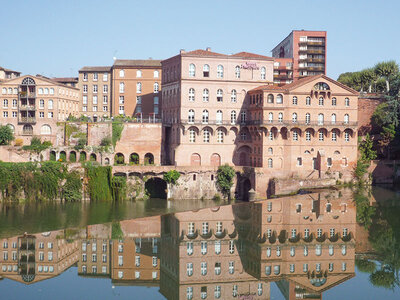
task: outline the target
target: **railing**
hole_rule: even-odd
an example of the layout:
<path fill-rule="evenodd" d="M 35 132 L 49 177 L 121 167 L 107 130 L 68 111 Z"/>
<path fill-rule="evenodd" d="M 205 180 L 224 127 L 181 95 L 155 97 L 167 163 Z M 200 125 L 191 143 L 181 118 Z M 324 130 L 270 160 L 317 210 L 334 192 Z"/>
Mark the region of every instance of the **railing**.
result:
<path fill-rule="evenodd" d="M 36 109 L 34 105 L 20 105 L 20 109 L 27 110 L 34 110 Z"/>
<path fill-rule="evenodd" d="M 19 92 L 20 99 L 21 98 L 34 98 L 36 97 L 36 93 L 32 92 L 31 93 L 23 92 Z"/>
<path fill-rule="evenodd" d="M 36 123 L 36 118 L 34 117 L 20 117 L 20 120 L 18 120 L 22 123 Z"/>
<path fill-rule="evenodd" d="M 266 125 L 287 126 L 334 126 L 346 126 L 353 127 L 358 125 L 358 123 L 356 122 L 338 122 L 340 121 L 332 122 L 328 122 L 312 121 L 308 122 L 304 121 L 282 120 L 283 121 L 275 120 L 270 120 L 272 121 L 266 120 L 261 121 L 259 120 L 248 120 L 250 121 L 246 121 L 246 125 Z"/>

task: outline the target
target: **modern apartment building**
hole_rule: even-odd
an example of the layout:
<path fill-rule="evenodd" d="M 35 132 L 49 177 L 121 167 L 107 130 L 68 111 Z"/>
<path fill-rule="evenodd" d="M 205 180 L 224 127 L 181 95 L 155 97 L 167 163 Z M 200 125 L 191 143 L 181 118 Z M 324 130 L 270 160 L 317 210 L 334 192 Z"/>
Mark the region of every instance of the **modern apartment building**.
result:
<path fill-rule="evenodd" d="M 212 52 L 209 47 L 205 50 L 198 50 L 187 52 L 181 50 L 180 54 L 162 61 L 163 76 L 162 85 L 163 102 L 162 115 L 164 127 L 163 131 L 165 150 L 164 163 L 184 166 L 193 165 L 217 166 L 226 163 L 232 164 L 236 147 L 236 137 L 241 127 L 240 123 L 245 121 L 246 107 L 248 103 L 248 91 L 260 85 L 272 84 L 273 78 L 273 58 L 251 53 L 244 52 L 228 55 Z"/>
<path fill-rule="evenodd" d="M 149 59 L 147 60 L 133 60 L 117 59 L 112 67 L 112 96 L 113 100 L 112 115 L 115 116 L 121 115 L 128 116 L 140 119 L 156 118 L 160 118 L 161 106 L 161 61 Z"/>
<path fill-rule="evenodd" d="M 78 86 L 80 91 L 80 103 L 79 110 L 81 114 L 90 117 L 92 121 L 96 121 L 104 117 L 111 117 L 111 66 L 86 66 L 79 70 L 79 82 Z"/>
<path fill-rule="evenodd" d="M 272 50 L 272 55 L 275 59 L 274 68 L 274 83 L 280 85 L 290 83 L 304 77 L 318 75 L 326 75 L 327 31 L 316 31 L 294 30 Z"/>
<path fill-rule="evenodd" d="M 1 123 L 9 125 L 13 129 L 15 137 L 24 139 L 24 143 L 28 143 L 32 136 L 38 136 L 44 139 L 50 140 L 55 144 L 57 133 L 57 122 L 66 120 L 70 116 L 78 116 L 79 108 L 79 89 L 65 85 L 42 76 L 35 76 L 25 75 L 0 82 L 0 109 Z"/>

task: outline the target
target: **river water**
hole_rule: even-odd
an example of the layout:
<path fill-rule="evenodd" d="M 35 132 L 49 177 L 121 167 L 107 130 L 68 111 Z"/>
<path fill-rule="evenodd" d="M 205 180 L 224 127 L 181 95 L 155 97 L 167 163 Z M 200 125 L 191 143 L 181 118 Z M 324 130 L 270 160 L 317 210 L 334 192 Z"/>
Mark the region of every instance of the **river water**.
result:
<path fill-rule="evenodd" d="M 357 191 L 348 189 L 337 191 L 323 191 L 289 197 L 246 203 L 216 203 L 212 201 L 170 201 L 155 199 L 145 201 L 116 203 L 36 203 L 0 205 L 0 299 L 158 299 L 369 299 L 400 299 L 399 279 L 400 257 L 400 195 L 393 190 L 374 187 L 371 191 Z"/>

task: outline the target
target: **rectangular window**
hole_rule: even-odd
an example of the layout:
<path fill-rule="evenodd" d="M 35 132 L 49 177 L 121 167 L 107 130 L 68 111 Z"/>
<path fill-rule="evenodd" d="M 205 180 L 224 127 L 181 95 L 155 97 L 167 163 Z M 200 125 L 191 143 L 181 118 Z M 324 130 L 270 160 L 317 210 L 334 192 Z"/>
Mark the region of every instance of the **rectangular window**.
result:
<path fill-rule="evenodd" d="M 220 254 L 221 252 L 221 241 L 215 241 L 215 254 Z"/>
<path fill-rule="evenodd" d="M 142 97 L 141 96 L 137 96 L 136 99 L 138 105 L 141 105 L 142 103 Z"/>
<path fill-rule="evenodd" d="M 108 81 L 108 74 L 107 73 L 103 73 L 103 81 Z"/>
<path fill-rule="evenodd" d="M 98 91 L 98 85 L 93 85 L 93 93 L 97 93 Z"/>
<path fill-rule="evenodd" d="M 53 114 L 54 116 L 53 112 L 48 112 L 48 118 L 53 118 Z"/>
<path fill-rule="evenodd" d="M 193 253 L 193 242 L 187 242 L 187 253 L 188 255 L 192 255 Z"/>
<path fill-rule="evenodd" d="M 135 256 L 135 266 L 138 267 L 140 266 L 140 256 Z"/>
<path fill-rule="evenodd" d="M 87 104 L 87 98 L 88 100 L 87 95 L 84 95 L 82 99 L 83 103 L 83 104 Z M 43 105 L 44 107 L 44 102 Z"/>
<path fill-rule="evenodd" d="M 87 93 L 88 91 L 88 86 L 87 85 L 83 85 L 83 93 Z"/>
<path fill-rule="evenodd" d="M 108 85 L 103 85 L 103 93 L 108 93 Z"/>
<path fill-rule="evenodd" d="M 98 79 L 98 73 L 93 73 L 93 81 L 97 81 Z"/>
<path fill-rule="evenodd" d="M 83 73 L 83 81 L 87 81 L 88 79 L 88 74 L 87 73 Z"/>
<path fill-rule="evenodd" d="M 205 255 L 207 252 L 207 243 L 206 241 L 202 241 L 201 244 L 201 254 Z"/>
<path fill-rule="evenodd" d="M 108 104 L 108 97 L 109 96 L 105 95 L 103 97 L 103 104 Z"/>
<path fill-rule="evenodd" d="M 93 96 L 93 104 L 96 105 L 98 104 L 98 97 L 97 96 Z"/>
<path fill-rule="evenodd" d="M 123 256 L 119 255 L 121 256 L 118 256 L 118 264 L 119 266 L 123 266 Z"/>

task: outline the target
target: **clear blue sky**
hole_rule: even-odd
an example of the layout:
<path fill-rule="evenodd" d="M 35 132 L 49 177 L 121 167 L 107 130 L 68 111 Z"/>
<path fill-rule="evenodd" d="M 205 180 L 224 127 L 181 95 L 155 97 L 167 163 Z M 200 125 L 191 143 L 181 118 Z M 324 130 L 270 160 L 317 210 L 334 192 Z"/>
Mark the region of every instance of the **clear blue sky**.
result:
<path fill-rule="evenodd" d="M 271 56 L 270 50 L 294 29 L 317 30 L 326 30 L 328 34 L 328 76 L 336 79 L 339 74 L 346 71 L 353 71 L 374 65 L 377 61 L 393 59 L 400 62 L 400 39 L 398 38 L 400 1 L 396 0 L 375 1 L 369 0 L 349 0 L 345 1 L 311 0 L 276 1 L 262 0 L 203 0 L 199 1 L 155 0 L 128 1 L 116 0 L 103 1 L 81 0 L 41 0 L 31 1 L 27 0 L 11 1 L 2 0 L 0 15 L 1 35 L 0 66 L 18 70 L 25 74 L 43 74 L 47 76 L 77 76 L 77 72 L 83 65 L 112 65 L 114 55 L 118 58 L 139 59 L 145 58 L 164 59 L 177 54 L 180 49 L 192 50 L 209 46 L 214 51 L 228 54 L 241 51 L 247 51 Z"/>

